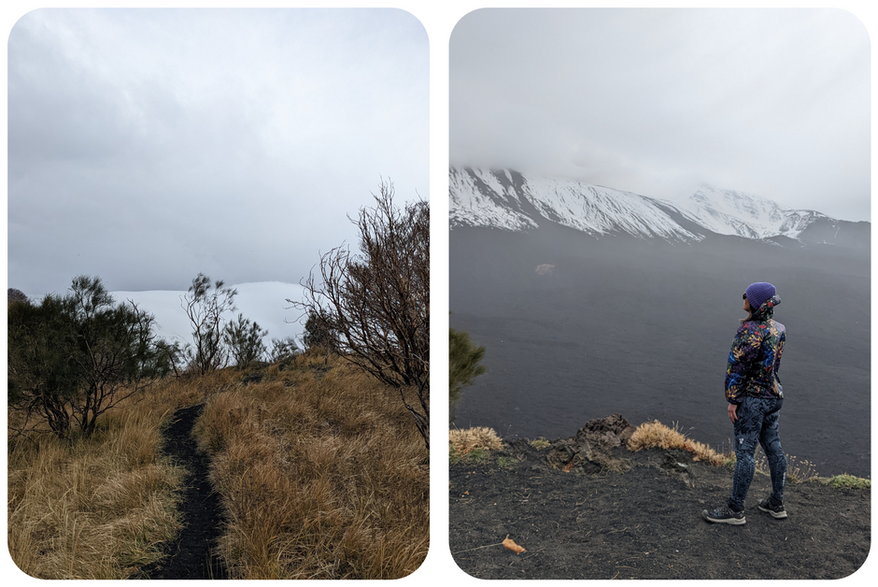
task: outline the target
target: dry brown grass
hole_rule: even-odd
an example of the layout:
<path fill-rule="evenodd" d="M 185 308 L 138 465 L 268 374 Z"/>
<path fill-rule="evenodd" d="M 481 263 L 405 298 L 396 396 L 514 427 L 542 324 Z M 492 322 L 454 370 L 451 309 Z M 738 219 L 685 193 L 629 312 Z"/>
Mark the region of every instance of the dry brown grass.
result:
<path fill-rule="evenodd" d="M 158 456 L 160 441 L 159 424 L 167 412 L 155 406 L 148 410 L 131 402 L 106 414 L 99 430 L 90 438 L 64 442 L 48 434 L 32 440 L 18 439 L 9 451 L 8 537 L 10 554 L 20 569 L 34 577 L 60 579 L 83 579 L 126 578 L 141 566 L 161 557 L 158 544 L 173 537 L 178 529 L 175 490 L 182 478 L 182 471 Z"/>
<path fill-rule="evenodd" d="M 628 441 L 628 448 L 633 451 L 655 447 L 665 449 L 680 449 L 685 450 L 693 454 L 693 460 L 706 462 L 717 466 L 725 464 L 729 460 L 729 456 L 717 452 L 706 444 L 692 440 L 681 433 L 676 425 L 672 428 L 667 426 L 656 420 L 656 421 L 642 423 L 636 429 Z"/>
<path fill-rule="evenodd" d="M 232 579 L 398 578 L 413 572 L 423 560 L 428 548 L 428 476 L 422 439 L 400 401 L 397 391 L 386 387 L 340 359 L 300 356 L 288 371 L 270 367 L 262 383 L 236 386 L 210 398 L 195 429 L 200 445 L 213 456 L 212 479 L 227 511 L 228 527 L 219 544 Z"/>
<path fill-rule="evenodd" d="M 60 579 L 126 578 L 143 566 L 161 557 L 159 544 L 174 537 L 180 528 L 177 510 L 178 490 L 184 472 L 160 455 L 161 425 L 177 408 L 201 402 L 210 394 L 229 387 L 241 375 L 219 372 L 203 377 L 187 377 L 157 382 L 141 395 L 129 399 L 102 416 L 93 437 L 60 441 L 46 431 L 11 438 L 8 460 L 8 537 L 10 554 L 20 568 L 34 577 Z M 10 414 L 10 424 L 18 415 Z"/>
<path fill-rule="evenodd" d="M 449 440 L 450 452 L 454 455 L 461 457 L 480 450 L 499 450 L 503 448 L 503 444 L 502 440 L 492 428 L 486 427 L 475 427 L 466 429 L 452 429 L 449 433 Z"/>

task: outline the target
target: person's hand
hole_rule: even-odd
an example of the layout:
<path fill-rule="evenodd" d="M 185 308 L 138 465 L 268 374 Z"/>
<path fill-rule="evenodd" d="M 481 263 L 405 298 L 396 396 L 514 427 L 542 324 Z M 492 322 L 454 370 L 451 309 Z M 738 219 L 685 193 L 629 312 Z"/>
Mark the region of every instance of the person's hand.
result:
<path fill-rule="evenodd" d="M 737 419 L 737 404 L 728 403 L 727 411 L 730 421 L 734 423 Z"/>

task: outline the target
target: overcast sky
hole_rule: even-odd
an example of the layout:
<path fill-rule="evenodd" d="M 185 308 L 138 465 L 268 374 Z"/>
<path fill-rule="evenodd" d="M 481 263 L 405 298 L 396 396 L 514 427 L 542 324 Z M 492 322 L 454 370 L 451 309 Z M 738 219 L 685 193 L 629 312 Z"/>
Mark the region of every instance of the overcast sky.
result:
<path fill-rule="evenodd" d="M 198 271 L 230 283 L 270 280 L 298 283 L 326 250 L 347 241 L 356 247 L 356 231 L 347 218 L 369 203 L 382 177 L 393 181 L 399 201 L 428 197 L 428 46 L 423 26 L 410 14 L 393 9 L 165 10 L 103 9 L 46 9 L 26 14 L 14 27 L 9 38 L 9 284 L 32 296 L 65 291 L 75 274 L 99 275 L 110 290 L 186 289 Z"/>
<path fill-rule="evenodd" d="M 487 9 L 468 14 L 455 28 L 451 41 L 451 164 L 510 167 L 527 172 L 563 176 L 674 200 L 688 197 L 701 181 L 774 199 L 784 208 L 810 208 L 847 220 L 869 219 L 870 174 L 869 38 L 861 22 L 845 11 L 830 9 Z"/>

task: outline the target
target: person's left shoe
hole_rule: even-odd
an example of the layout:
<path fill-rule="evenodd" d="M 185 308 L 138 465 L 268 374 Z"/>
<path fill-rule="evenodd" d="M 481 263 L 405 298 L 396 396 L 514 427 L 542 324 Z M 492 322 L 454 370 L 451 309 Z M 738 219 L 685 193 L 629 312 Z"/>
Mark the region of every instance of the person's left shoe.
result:
<path fill-rule="evenodd" d="M 746 519 L 743 511 L 738 511 L 732 510 L 728 505 L 709 510 L 703 510 L 702 515 L 705 520 L 712 523 L 721 523 L 733 525 L 741 525 L 746 523 Z"/>
<path fill-rule="evenodd" d="M 764 499 L 758 503 L 758 509 L 769 514 L 776 519 L 784 519 L 788 517 L 788 515 L 782 503 L 780 504 L 775 503 L 769 496 L 768 498 Z"/>

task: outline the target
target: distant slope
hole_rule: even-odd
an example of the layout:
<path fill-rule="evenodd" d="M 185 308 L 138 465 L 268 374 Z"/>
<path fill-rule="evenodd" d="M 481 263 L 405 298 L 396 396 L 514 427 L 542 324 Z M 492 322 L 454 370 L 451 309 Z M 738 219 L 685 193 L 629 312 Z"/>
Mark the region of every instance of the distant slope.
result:
<path fill-rule="evenodd" d="M 302 287 L 297 284 L 278 282 L 256 282 L 230 285 L 238 291 L 235 301 L 237 308 L 228 318 L 234 318 L 239 313 L 256 322 L 269 332 L 265 340 L 267 346 L 272 338 L 294 337 L 299 340 L 304 329 L 304 323 L 299 321 L 301 311 L 289 308 L 286 299 L 298 300 L 302 298 Z M 186 291 L 160 290 L 151 291 L 116 291 L 110 293 L 117 302 L 130 300 L 155 316 L 157 329 L 159 337 L 188 343 L 191 339 L 191 327 L 182 306 L 182 300 Z"/>
<path fill-rule="evenodd" d="M 554 224 L 574 229 L 593 236 L 626 235 L 638 238 L 657 238 L 677 242 L 697 242 L 709 235 L 726 235 L 758 240 L 770 240 L 775 244 L 791 245 L 827 244 L 864 249 L 869 247 L 869 223 L 838 220 L 813 210 L 782 209 L 777 203 L 755 194 L 723 189 L 704 184 L 683 204 L 676 204 L 649 196 L 586 183 L 572 179 L 556 179 L 526 176 L 516 171 L 503 169 L 451 168 L 450 173 L 450 222 L 452 229 L 464 227 L 481 227 L 513 231 L 528 231 Z"/>
<path fill-rule="evenodd" d="M 674 208 L 668 203 L 632 193 L 570 180 L 563 180 L 526 178 L 518 172 L 505 170 L 452 169 L 450 181 L 451 226 L 487 227 L 511 230 L 528 230 L 547 224 L 557 224 L 595 235 L 623 234 L 643 238 L 657 237 L 672 240 L 698 240 L 704 236 L 685 229 L 669 215 L 668 208 Z"/>
<path fill-rule="evenodd" d="M 450 326 L 468 332 L 475 343 L 486 347 L 484 363 L 488 371 L 467 388 L 455 409 L 455 426 L 491 426 L 504 436 L 561 436 L 588 419 L 619 411 L 636 422 L 656 418 L 694 428 L 702 439 L 718 447 L 727 441 L 730 429 L 723 417 L 723 379 L 731 340 L 742 316 L 741 294 L 748 283 L 767 280 L 777 284 L 783 302 L 775 315 L 789 330 L 782 375 L 787 392 L 784 446 L 815 463 L 821 472 L 869 474 L 870 288 L 868 252 L 832 246 L 781 246 L 736 236 L 711 235 L 689 247 L 657 239 L 639 239 L 622 236 L 596 238 L 570 228 L 546 225 L 537 230 L 519 231 L 461 227 L 450 232 Z M 844 428 L 844 435 L 830 433 Z"/>

